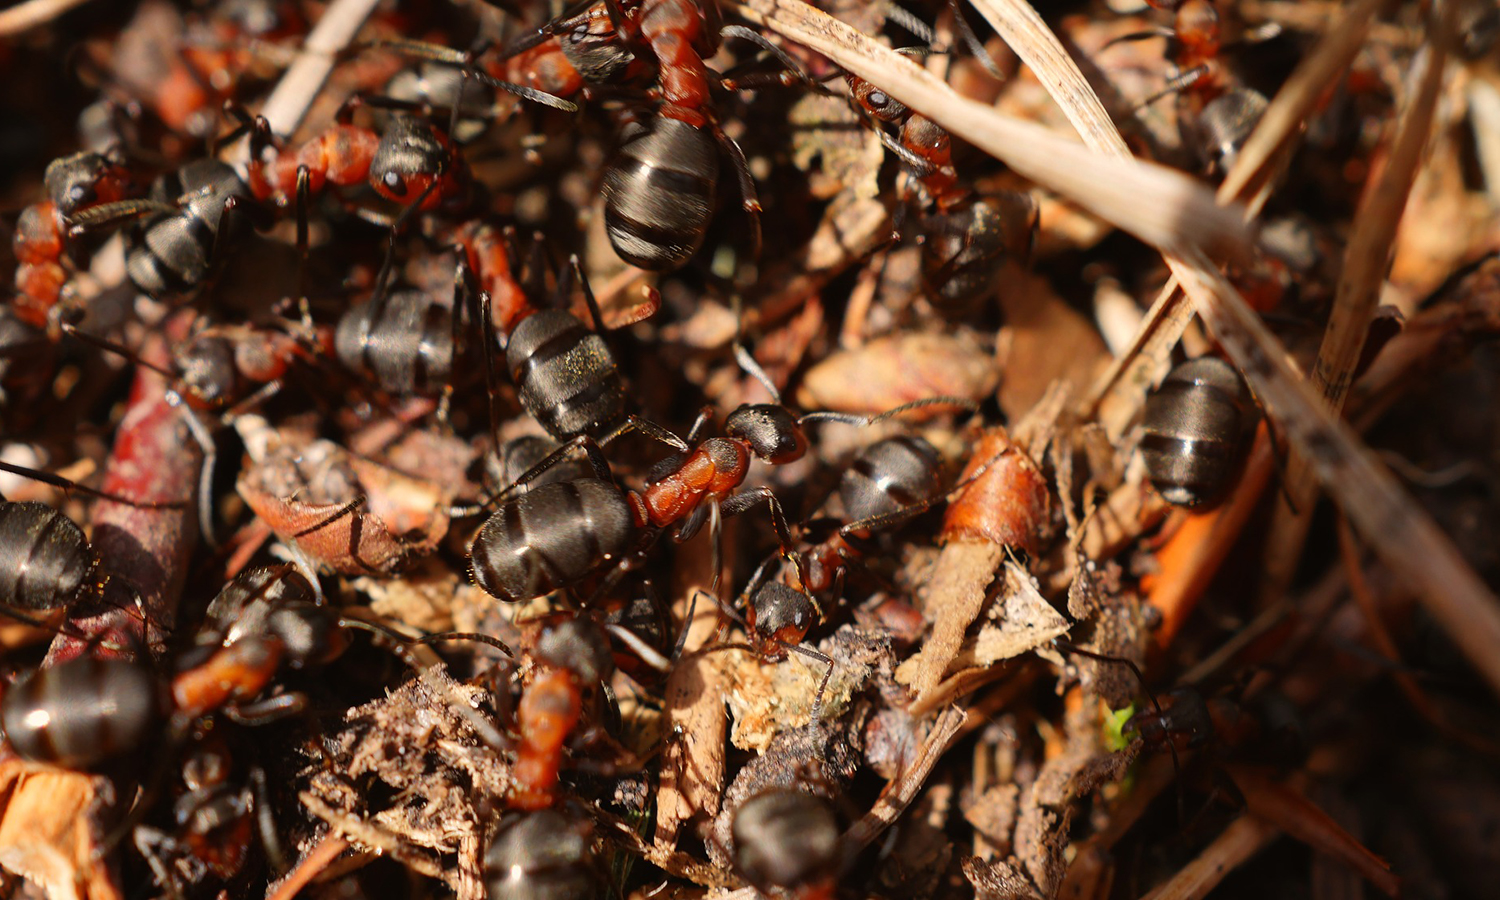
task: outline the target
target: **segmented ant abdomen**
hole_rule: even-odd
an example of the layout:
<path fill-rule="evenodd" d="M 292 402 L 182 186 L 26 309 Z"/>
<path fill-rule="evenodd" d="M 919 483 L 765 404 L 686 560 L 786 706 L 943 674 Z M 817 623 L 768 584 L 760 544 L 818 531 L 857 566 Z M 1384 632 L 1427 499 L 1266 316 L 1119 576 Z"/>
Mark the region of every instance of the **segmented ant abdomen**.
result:
<path fill-rule="evenodd" d="M 506 350 L 507 364 L 523 407 L 556 439 L 565 440 L 582 434 L 598 437 L 624 419 L 627 397 L 618 367 L 604 340 L 566 310 L 548 309 L 525 318 L 512 333 Z"/>
<path fill-rule="evenodd" d="M 782 582 L 770 581 L 758 588 L 751 598 L 746 617 L 747 624 L 752 631 L 763 655 L 771 659 L 784 659 L 787 653 L 786 646 L 800 643 L 817 618 L 816 606 L 808 595 Z"/>
<path fill-rule="evenodd" d="M 536 642 L 535 657 L 552 666 L 570 671 L 584 684 L 597 684 L 607 679 L 613 671 L 613 655 L 609 642 L 602 630 L 590 620 L 575 616 L 545 629 Z"/>
<path fill-rule="evenodd" d="M 1266 97 L 1254 89 L 1235 87 L 1209 102 L 1203 109 L 1192 124 L 1195 140 L 1203 163 L 1210 173 L 1223 175 L 1232 168 L 1241 150 L 1269 104 Z"/>
<path fill-rule="evenodd" d="M 141 746 L 147 736 L 154 733 L 165 703 L 159 681 L 148 667 L 137 662 L 84 655 L 48 668 L 38 669 L 8 689 L 0 705 L 0 721 L 13 748 L 24 759 L 75 769 L 87 769 Z"/>
<path fill-rule="evenodd" d="M 60 214 L 67 218 L 79 210 L 96 204 L 124 200 L 129 190 L 130 176 L 126 170 L 98 153 L 84 151 L 53 160 L 46 168 L 43 178 L 47 194 Z"/>
<path fill-rule="evenodd" d="M 853 522 L 891 514 L 928 500 L 942 490 L 942 458 L 936 449 L 924 439 L 916 436 L 898 436 L 873 443 L 863 450 L 840 477 L 839 492 L 847 520 Z"/>
<path fill-rule="evenodd" d="M 1141 450 L 1149 478 L 1164 500 L 1177 506 L 1194 507 L 1210 504 L 1220 498 L 1234 479 L 1254 414 L 1253 400 L 1243 379 L 1232 365 L 1216 357 L 1200 357 L 1175 367 L 1148 397 L 1143 411 Z"/>
<path fill-rule="evenodd" d="M 244 223 L 240 216 L 224 219 L 230 197 L 249 197 L 249 190 L 232 167 L 213 159 L 202 159 L 190 162 L 174 172 L 158 178 L 151 188 L 151 198 L 159 203 L 176 204 L 176 212 L 159 216 L 148 222 L 130 242 L 126 260 L 127 274 L 134 285 L 143 292 L 156 297 L 190 291 L 204 282 L 214 262 L 214 247 L 230 244 Z M 228 233 L 220 234 L 221 227 L 228 228 Z"/>
<path fill-rule="evenodd" d="M 962 316 L 974 313 L 978 305 L 997 294 L 1003 261 L 1009 258 L 1023 265 L 1029 261 L 1038 221 L 1038 208 L 1029 193 L 1007 192 L 1002 194 L 975 197 L 951 208 L 934 212 L 929 218 L 930 228 L 922 245 L 923 271 L 934 307 L 947 315 Z"/>
<path fill-rule="evenodd" d="M 378 299 L 350 309 L 341 317 L 334 335 L 335 354 L 346 367 L 371 377 L 381 389 L 398 396 L 433 395 L 441 392 L 451 380 L 454 352 L 452 310 L 422 291 L 402 290 L 388 293 Z"/>
<path fill-rule="evenodd" d="M 779 404 L 748 404 L 736 408 L 725 418 L 725 431 L 728 435 L 745 441 L 757 457 L 773 465 L 787 464 L 801 458 L 805 454 L 808 444 L 806 435 L 791 412 Z"/>
<path fill-rule="evenodd" d="M 588 823 L 555 809 L 542 810 L 512 815 L 503 819 L 485 854 L 485 875 L 488 900 L 592 900 L 601 894 L 601 885 L 593 867 Z"/>
<path fill-rule="evenodd" d="M 620 556 L 629 548 L 635 525 L 629 504 L 617 485 L 595 479 L 544 485 L 501 506 L 486 522 L 469 547 L 473 579 L 484 591 L 506 602 L 524 601 L 580 582 L 605 561 Z"/>
<path fill-rule="evenodd" d="M 0 606 L 23 610 L 49 610 L 63 607 L 76 597 L 93 571 L 95 558 L 82 529 L 73 520 L 47 504 L 35 501 L 17 502 L 0 501 Z"/>
<path fill-rule="evenodd" d="M 831 880 L 837 876 L 841 860 L 841 833 L 836 816 L 826 800 L 813 794 L 787 788 L 773 788 L 745 801 L 735 813 L 731 829 L 735 865 L 740 874 L 759 891 L 769 893 L 777 890 L 793 892 Z"/>
<path fill-rule="evenodd" d="M 718 147 L 709 132 L 672 117 L 657 116 L 644 125 L 632 124 L 622 136 L 623 142 L 605 173 L 603 184 L 606 229 L 616 253 L 628 263 L 650 271 L 662 272 L 678 269 L 687 263 L 703 244 L 714 211 L 719 169 Z"/>

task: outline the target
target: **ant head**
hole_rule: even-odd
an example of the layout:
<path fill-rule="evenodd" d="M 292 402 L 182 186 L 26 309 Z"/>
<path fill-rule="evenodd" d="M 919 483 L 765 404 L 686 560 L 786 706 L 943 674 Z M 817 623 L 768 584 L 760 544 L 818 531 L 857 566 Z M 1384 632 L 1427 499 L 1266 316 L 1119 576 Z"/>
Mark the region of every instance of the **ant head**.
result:
<path fill-rule="evenodd" d="M 570 31 L 558 35 L 558 42 L 563 54 L 588 84 L 608 84 L 619 80 L 636 60 L 626 41 L 621 40 L 607 17 L 586 19 Z"/>
<path fill-rule="evenodd" d="M 854 99 L 872 116 L 882 122 L 894 124 L 900 122 L 910 115 L 910 108 L 877 86 L 853 76 L 846 76 Z"/>
<path fill-rule="evenodd" d="M 423 209 L 433 208 L 445 199 L 441 190 L 433 190 L 433 183 L 440 180 L 447 170 L 457 165 L 459 160 L 450 143 L 429 124 L 411 116 L 402 115 L 393 118 L 381 137 L 369 166 L 369 180 L 381 195 L 398 203 L 411 204 L 421 199 Z"/>
<path fill-rule="evenodd" d="M 125 189 L 129 179 L 128 173 L 105 157 L 97 153 L 85 151 L 56 159 L 49 164 L 44 174 L 44 184 L 49 197 L 62 215 L 66 218 L 85 206 L 124 199 Z"/>
<path fill-rule="evenodd" d="M 233 349 L 226 340 L 211 335 L 201 335 L 188 343 L 174 348 L 174 364 L 179 370 L 185 394 L 193 405 L 205 408 L 217 408 L 228 404 L 235 395 L 239 381 Z"/>
<path fill-rule="evenodd" d="M 600 895 L 598 880 L 592 866 L 590 826 L 586 821 L 571 817 L 555 808 L 511 815 L 502 820 L 485 854 L 485 877 L 488 897 L 492 900 L 590 900 Z"/>
<path fill-rule="evenodd" d="M 731 828 L 734 864 L 741 875 L 760 892 L 769 893 L 776 889 L 792 892 L 835 878 L 840 864 L 840 830 L 835 813 L 825 800 L 814 794 L 786 788 L 772 788 L 744 802 L 735 813 Z"/>
<path fill-rule="evenodd" d="M 792 414 L 784 407 L 772 404 L 753 404 L 739 407 L 730 413 L 725 419 L 725 431 L 729 436 L 746 441 L 756 456 L 772 465 L 782 465 L 799 459 L 806 453 L 807 441 L 805 434 Z"/>
<path fill-rule="evenodd" d="M 757 643 L 765 647 L 765 655 L 779 657 L 785 655 L 784 645 L 798 644 L 816 621 L 817 611 L 811 597 L 780 581 L 770 581 L 758 588 L 752 597 L 747 614 L 747 623 Z"/>
<path fill-rule="evenodd" d="M 538 639 L 535 651 L 537 658 L 550 665 L 571 671 L 585 684 L 594 684 L 606 680 L 613 671 L 613 655 L 607 638 L 603 632 L 592 620 L 582 617 L 572 617 L 545 629 Z"/>

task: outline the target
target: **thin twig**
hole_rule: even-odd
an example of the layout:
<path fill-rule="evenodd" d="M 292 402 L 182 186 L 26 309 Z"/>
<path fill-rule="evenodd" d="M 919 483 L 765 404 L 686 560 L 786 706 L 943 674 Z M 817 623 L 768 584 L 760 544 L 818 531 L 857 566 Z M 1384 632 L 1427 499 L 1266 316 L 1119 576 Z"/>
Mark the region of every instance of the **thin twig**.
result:
<path fill-rule="evenodd" d="M 14 36 L 52 21 L 70 10 L 83 4 L 87 0 L 27 0 L 27 1 L 0 12 L 0 37 Z"/>
<path fill-rule="evenodd" d="M 1312 376 L 1330 410 L 1341 413 L 1379 300 L 1399 224 L 1423 157 L 1443 81 L 1445 56 L 1441 43 L 1430 44 L 1419 53 L 1417 86 L 1406 109 L 1402 112 L 1388 159 L 1355 216 L 1332 311 Z M 1284 477 L 1285 492 L 1275 511 L 1265 553 L 1267 576 L 1261 597 L 1278 597 L 1293 576 L 1310 525 L 1315 483 L 1304 455 L 1294 449 L 1288 460 Z"/>

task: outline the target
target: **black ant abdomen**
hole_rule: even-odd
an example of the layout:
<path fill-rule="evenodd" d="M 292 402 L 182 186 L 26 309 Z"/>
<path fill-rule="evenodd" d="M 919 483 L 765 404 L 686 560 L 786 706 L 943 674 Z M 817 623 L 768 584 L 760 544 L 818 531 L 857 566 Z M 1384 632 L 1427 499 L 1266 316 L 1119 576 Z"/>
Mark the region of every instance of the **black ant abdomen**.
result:
<path fill-rule="evenodd" d="M 714 137 L 706 130 L 669 116 L 654 116 L 645 124 L 636 124 L 627 129 L 615 160 L 608 166 L 603 183 L 606 228 L 616 253 L 628 263 L 650 271 L 669 271 L 684 266 L 701 247 L 714 214 L 719 169 L 718 148 Z"/>
<path fill-rule="evenodd" d="M 146 666 L 138 662 L 85 655 L 33 672 L 9 688 L 0 704 L 0 722 L 9 741 L 21 758 L 72 769 L 89 769 L 142 744 L 156 729 L 166 704 L 158 677 Z"/>
<path fill-rule="evenodd" d="M 96 564 L 95 556 L 80 526 L 70 518 L 52 507 L 37 501 L 18 502 L 0 501 L 0 606 L 27 611 L 49 610 L 63 607 L 76 597 L 92 575 Z"/>

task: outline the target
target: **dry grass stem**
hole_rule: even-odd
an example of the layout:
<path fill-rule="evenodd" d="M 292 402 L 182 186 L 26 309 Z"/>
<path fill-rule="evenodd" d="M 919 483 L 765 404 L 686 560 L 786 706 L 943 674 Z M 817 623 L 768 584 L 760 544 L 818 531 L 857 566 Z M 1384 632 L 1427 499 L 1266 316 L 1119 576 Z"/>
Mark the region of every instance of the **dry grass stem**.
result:
<path fill-rule="evenodd" d="M 1116 226 L 1157 247 L 1202 247 L 1212 254 L 1242 258 L 1248 251 L 1250 238 L 1239 211 L 1217 207 L 1205 187 L 1177 171 L 1146 163 L 1106 157 L 1039 126 L 1000 113 L 992 108 L 960 97 L 946 83 L 847 25 L 798 0 L 749 0 L 734 7 L 741 16 L 824 54 L 841 67 L 876 85 L 951 132 L 994 156 L 1034 182 L 1068 197 Z M 1153 197 L 1153 203 L 1141 204 L 1140 197 Z"/>

